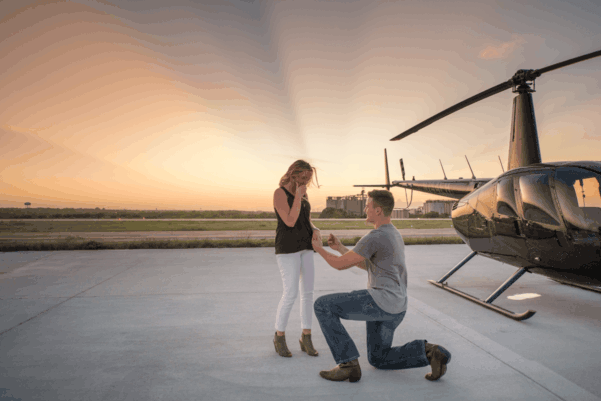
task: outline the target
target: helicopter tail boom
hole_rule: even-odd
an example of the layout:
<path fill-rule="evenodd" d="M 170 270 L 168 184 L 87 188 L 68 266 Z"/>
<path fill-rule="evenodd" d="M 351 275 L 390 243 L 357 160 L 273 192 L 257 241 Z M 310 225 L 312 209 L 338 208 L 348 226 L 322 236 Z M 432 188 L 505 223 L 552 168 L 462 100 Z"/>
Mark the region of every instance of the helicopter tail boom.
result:
<path fill-rule="evenodd" d="M 390 182 L 386 148 L 384 151 L 385 161 L 385 184 L 380 184 L 354 185 L 354 187 L 374 187 L 385 188 L 389 191 L 391 187 L 397 187 L 414 190 L 454 199 L 460 199 L 482 186 L 491 180 L 491 178 L 476 179 L 472 171 L 472 179 L 447 179 L 446 174 L 444 180 L 405 180 L 405 173 L 402 158 L 400 164 L 403 177 L 403 180 L 394 181 Z"/>
<path fill-rule="evenodd" d="M 394 181 L 388 184 L 354 185 L 354 187 L 379 187 L 383 188 L 396 187 L 404 188 L 450 198 L 455 199 L 460 199 L 482 186 L 491 180 L 491 178 L 485 178 L 481 179 L 458 179 L 436 180 L 416 180 Z"/>
<path fill-rule="evenodd" d="M 454 199 L 460 199 L 482 186 L 491 180 L 491 178 L 484 178 L 480 179 L 456 179 L 434 180 L 419 180 L 397 181 L 393 181 L 391 185 L 446 197 Z"/>

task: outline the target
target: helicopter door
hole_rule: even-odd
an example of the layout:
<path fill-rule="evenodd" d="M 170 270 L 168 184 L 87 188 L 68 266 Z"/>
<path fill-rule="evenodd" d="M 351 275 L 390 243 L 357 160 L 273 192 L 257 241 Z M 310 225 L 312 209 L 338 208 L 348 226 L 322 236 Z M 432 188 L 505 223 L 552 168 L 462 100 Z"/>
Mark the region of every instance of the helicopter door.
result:
<path fill-rule="evenodd" d="M 528 253 L 525 238 L 520 228 L 520 220 L 518 216 L 515 197 L 514 176 L 500 178 L 496 185 L 496 206 L 492 215 L 493 233 L 491 253 L 501 255 L 511 256 L 526 262 Z"/>
<path fill-rule="evenodd" d="M 516 177 L 519 189 L 517 198 L 518 209 L 522 218 L 520 225 L 521 230 L 526 239 L 528 250 L 528 258 L 531 263 L 552 267 L 556 261 L 566 254 L 566 240 L 561 241 L 564 237 L 559 213 L 553 198 L 551 183 L 551 170 L 527 174 Z"/>
<path fill-rule="evenodd" d="M 589 233 L 599 233 L 601 226 L 601 176 L 593 172 L 579 168 L 571 167 L 565 167 L 556 169 L 555 178 L 555 185 L 557 196 L 562 213 L 571 236 L 585 236 Z"/>
<path fill-rule="evenodd" d="M 571 265 L 585 265 L 598 266 L 601 262 L 601 175 L 593 171 L 575 167 L 562 167 L 556 169 L 554 182 L 557 198 L 567 230 L 566 231 L 570 246 L 573 247 Z"/>

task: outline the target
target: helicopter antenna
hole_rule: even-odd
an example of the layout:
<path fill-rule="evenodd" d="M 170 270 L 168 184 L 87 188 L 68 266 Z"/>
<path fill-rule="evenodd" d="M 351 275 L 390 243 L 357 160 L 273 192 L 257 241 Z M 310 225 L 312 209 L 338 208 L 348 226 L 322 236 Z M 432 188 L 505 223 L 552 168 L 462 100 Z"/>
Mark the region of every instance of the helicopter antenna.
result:
<path fill-rule="evenodd" d="M 468 159 L 466 155 L 465 156 L 466 160 L 468 164 L 468 168 L 469 166 L 471 173 L 472 171 L 472 179 L 476 179 L 475 175 L 474 174 Z"/>
<path fill-rule="evenodd" d="M 503 172 L 505 172 L 502 162 L 500 158 L 500 156 L 498 156 L 500 162 Z"/>
<path fill-rule="evenodd" d="M 440 159 L 439 160 L 440 164 L 443 171 L 444 179 L 447 180 L 447 178 L 446 174 L 444 170 L 444 168 Z"/>

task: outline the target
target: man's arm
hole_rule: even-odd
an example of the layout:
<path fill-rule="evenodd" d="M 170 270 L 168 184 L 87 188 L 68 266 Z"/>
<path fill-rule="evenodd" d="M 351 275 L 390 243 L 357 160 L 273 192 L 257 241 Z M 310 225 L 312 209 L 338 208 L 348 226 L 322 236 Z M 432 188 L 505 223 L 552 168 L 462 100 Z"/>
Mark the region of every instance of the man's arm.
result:
<path fill-rule="evenodd" d="M 322 247 L 315 247 L 314 245 L 314 250 L 320 254 L 326 261 L 329 265 L 338 270 L 344 270 L 349 268 L 353 266 L 358 266 L 364 269 L 366 268 L 361 266 L 361 265 L 365 266 L 365 258 L 357 254 L 352 251 L 347 251 L 341 256 L 337 256 L 328 252 Z"/>
<path fill-rule="evenodd" d="M 346 248 L 336 237 L 337 249 L 334 250 L 337 250 L 341 255 L 345 255 L 349 252 L 353 252 Z M 367 271 L 367 267 L 366 265 L 365 258 L 363 258 L 360 263 L 353 265 Z M 355 255 L 361 256 L 359 255 L 355 253 Z"/>
<path fill-rule="evenodd" d="M 346 250 L 345 254 L 341 256 L 337 256 L 326 251 L 323 247 L 321 236 L 319 231 L 315 231 L 312 239 L 312 243 L 313 249 L 321 255 L 325 259 L 328 264 L 338 270 L 344 270 L 356 265 L 362 262 L 365 258 L 345 248 Z"/>

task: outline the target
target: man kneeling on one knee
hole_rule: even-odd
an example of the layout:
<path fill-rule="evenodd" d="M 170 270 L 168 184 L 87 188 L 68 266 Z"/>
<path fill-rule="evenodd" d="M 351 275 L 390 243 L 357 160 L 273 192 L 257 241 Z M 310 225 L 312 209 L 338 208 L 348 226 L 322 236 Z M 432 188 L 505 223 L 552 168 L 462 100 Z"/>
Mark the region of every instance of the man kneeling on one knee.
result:
<path fill-rule="evenodd" d="M 428 380 L 436 380 L 446 373 L 446 365 L 450 362 L 451 354 L 441 346 L 429 343 L 425 340 L 415 340 L 402 346 L 392 346 L 394 332 L 404 318 L 407 307 L 407 273 L 405 264 L 404 243 L 400 233 L 391 223 L 391 215 L 394 205 L 394 199 L 390 191 L 382 190 L 375 190 L 368 193 L 368 199 L 365 210 L 367 216 L 366 223 L 373 223 L 374 229 L 360 239 L 351 252 L 331 233 L 327 244 L 342 255 L 331 254 L 323 248 L 321 236 L 313 239 L 313 247 L 334 269 L 344 270 L 356 265 L 368 272 L 367 289 L 354 291 L 347 293 L 336 293 L 322 296 L 315 301 L 314 306 L 315 313 L 328 345 L 337 364 L 335 368 L 319 373 L 326 380 L 357 382 L 361 377 L 361 371 L 358 360 L 359 353 L 353 341 L 341 323 L 341 319 L 366 321 L 368 361 L 374 368 L 391 370 L 422 367 L 430 365 L 432 372 L 425 375 Z"/>

